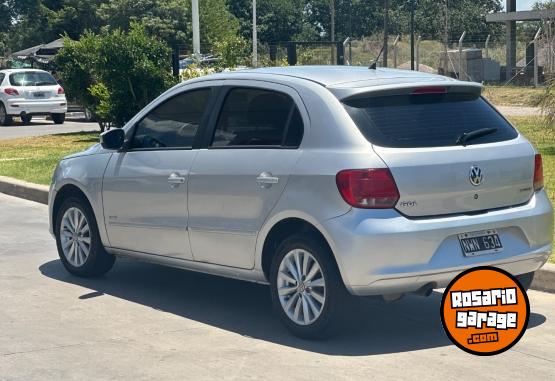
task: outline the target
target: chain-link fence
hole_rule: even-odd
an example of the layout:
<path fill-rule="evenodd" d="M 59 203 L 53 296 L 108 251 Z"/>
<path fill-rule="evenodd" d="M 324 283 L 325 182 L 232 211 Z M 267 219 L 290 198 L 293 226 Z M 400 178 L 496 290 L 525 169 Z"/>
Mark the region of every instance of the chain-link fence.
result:
<path fill-rule="evenodd" d="M 445 41 L 415 37 L 414 66 L 416 70 L 429 73 L 436 73 L 463 80 L 499 84 L 524 85 L 538 85 L 555 76 L 555 23 L 545 22 L 533 38 L 518 38 L 513 48 L 515 52 L 515 62 L 507 63 L 507 45 L 503 34 L 497 36 L 487 35 L 462 35 L 457 38 L 450 38 Z M 345 63 L 353 65 L 370 65 L 378 56 L 383 45 L 383 35 L 356 40 L 350 40 L 345 48 Z M 387 52 L 384 52 L 378 62 L 378 66 L 402 69 L 411 69 L 411 51 L 410 36 L 390 36 Z"/>

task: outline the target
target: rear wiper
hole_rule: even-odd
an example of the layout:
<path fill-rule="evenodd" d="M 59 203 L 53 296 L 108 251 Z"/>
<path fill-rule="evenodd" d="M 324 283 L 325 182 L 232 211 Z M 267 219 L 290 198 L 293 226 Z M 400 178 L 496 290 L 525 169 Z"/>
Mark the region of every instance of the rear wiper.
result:
<path fill-rule="evenodd" d="M 498 129 L 496 128 L 482 128 L 484 129 L 480 129 L 469 132 L 466 132 L 462 134 L 457 138 L 456 143 L 458 145 L 466 146 L 468 141 L 489 135 L 494 133 L 498 131 Z"/>

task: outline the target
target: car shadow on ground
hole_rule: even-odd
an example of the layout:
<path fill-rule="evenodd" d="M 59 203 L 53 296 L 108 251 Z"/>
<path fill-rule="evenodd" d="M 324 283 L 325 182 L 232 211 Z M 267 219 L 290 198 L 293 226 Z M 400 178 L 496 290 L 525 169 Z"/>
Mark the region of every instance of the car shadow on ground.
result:
<path fill-rule="evenodd" d="M 90 299 L 106 294 L 246 336 L 321 354 L 348 356 L 361 356 L 411 351 L 452 345 L 442 329 L 439 312 L 442 293 L 435 292 L 429 297 L 408 296 L 394 303 L 385 303 L 379 299 L 369 298 L 349 300 L 342 312 L 340 326 L 331 338 L 314 341 L 301 340 L 291 335 L 281 324 L 272 309 L 268 286 L 261 285 L 128 260 L 118 260 L 110 273 L 99 279 L 78 278 L 67 273 L 58 259 L 39 266 L 43 275 L 56 280 L 82 286 L 95 291 L 88 291 L 76 299 L 75 303 L 85 303 Z M 543 315 L 531 313 L 529 329 L 543 324 L 546 319 Z"/>

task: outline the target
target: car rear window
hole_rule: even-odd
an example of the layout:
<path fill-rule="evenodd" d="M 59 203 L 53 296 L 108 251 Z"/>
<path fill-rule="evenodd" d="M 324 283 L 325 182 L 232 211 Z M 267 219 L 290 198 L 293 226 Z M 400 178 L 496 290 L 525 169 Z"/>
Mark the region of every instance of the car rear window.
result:
<path fill-rule="evenodd" d="M 57 85 L 56 80 L 49 73 L 43 72 L 23 72 L 19 73 L 15 73 L 10 75 L 9 79 L 12 86 L 50 86 Z"/>
<path fill-rule="evenodd" d="M 482 98 L 478 94 L 464 93 L 446 93 L 440 94 L 396 95 L 392 96 L 360 98 L 343 101 L 344 106 L 351 117 L 362 133 L 371 143 L 385 147 L 408 148 L 450 146 L 457 145 L 457 140 L 462 134 L 486 128 L 496 128 L 496 132 L 467 141 L 467 145 L 490 143 L 510 140 L 516 138 L 518 134 L 514 128 Z"/>

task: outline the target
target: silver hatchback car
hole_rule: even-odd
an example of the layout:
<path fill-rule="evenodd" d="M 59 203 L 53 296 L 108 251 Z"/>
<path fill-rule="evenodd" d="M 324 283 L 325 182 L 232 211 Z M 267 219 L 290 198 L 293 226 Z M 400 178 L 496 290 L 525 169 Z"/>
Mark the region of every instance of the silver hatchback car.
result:
<path fill-rule="evenodd" d="M 61 160 L 54 174 L 49 198 L 51 231 L 55 235 L 61 260 L 70 273 L 81 276 L 100 276 L 110 269 L 119 255 L 181 268 L 270 285 L 273 304 L 286 326 L 297 335 L 313 338 L 326 330 L 349 294 L 361 296 L 381 295 L 391 301 L 407 293 L 428 294 L 435 288 L 442 288 L 462 270 L 488 264 L 515 274 L 526 288 L 550 255 L 553 229 L 552 207 L 544 190 L 541 157 L 529 142 L 481 96 L 481 85 L 418 72 L 333 66 L 273 68 L 219 74 L 188 81 L 168 90 L 121 128 L 102 133 L 99 144 Z"/>

